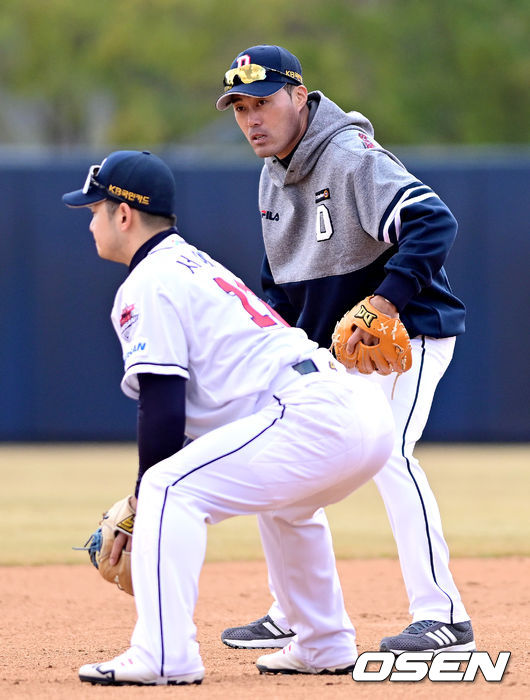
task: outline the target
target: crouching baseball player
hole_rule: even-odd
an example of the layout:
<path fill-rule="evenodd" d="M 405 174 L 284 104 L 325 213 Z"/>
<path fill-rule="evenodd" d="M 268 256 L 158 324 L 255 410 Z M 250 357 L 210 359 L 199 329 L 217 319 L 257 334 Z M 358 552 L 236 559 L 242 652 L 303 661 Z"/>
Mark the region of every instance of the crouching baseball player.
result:
<path fill-rule="evenodd" d="M 302 330 L 290 327 L 224 266 L 184 241 L 175 227 L 175 183 L 169 167 L 149 152 L 117 151 L 90 170 L 83 189 L 65 194 L 62 200 L 70 207 L 89 207 L 92 213 L 90 227 L 100 257 L 128 265 L 129 275 L 117 292 L 111 318 L 122 347 L 124 362 L 123 392 L 138 402 L 139 475 L 135 496 L 128 503 L 136 508 L 131 551 L 132 580 L 138 617 L 129 649 L 112 660 L 81 666 L 80 680 L 104 685 L 148 685 L 200 683 L 204 675 L 193 618 L 206 546 L 207 526 L 237 515 L 270 512 L 277 545 L 266 561 L 280 605 L 296 623 L 297 637 L 287 648 L 258 658 L 257 667 L 262 673 L 348 673 L 357 657 L 355 631 L 345 611 L 328 529 L 314 527 L 314 537 L 299 536 L 299 524 L 312 517 L 317 509 L 340 500 L 374 476 L 388 458 L 394 438 L 391 411 L 381 390 L 362 377 L 349 375 L 327 350 L 317 347 Z M 118 556 L 128 537 L 122 533 L 116 537 Z M 183 448 L 184 436 L 194 439 Z"/>

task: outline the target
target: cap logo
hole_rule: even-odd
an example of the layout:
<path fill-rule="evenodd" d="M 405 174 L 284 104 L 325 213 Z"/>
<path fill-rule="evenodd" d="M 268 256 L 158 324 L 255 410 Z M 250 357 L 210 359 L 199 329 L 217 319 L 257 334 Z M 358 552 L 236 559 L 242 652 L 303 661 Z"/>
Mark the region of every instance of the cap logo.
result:
<path fill-rule="evenodd" d="M 140 205 L 148 206 L 150 202 L 150 196 L 143 195 L 125 190 L 118 186 L 112 184 L 107 187 L 109 194 L 117 196 L 132 202 L 137 201 Z"/>
<path fill-rule="evenodd" d="M 237 61 L 237 67 L 240 68 L 245 65 L 250 65 L 251 61 L 251 59 L 250 55 L 246 54 L 241 56 L 240 56 L 236 59 Z"/>
<path fill-rule="evenodd" d="M 302 82 L 302 76 L 298 73 L 294 71 L 288 70 L 287 71 L 286 69 L 285 74 L 292 78 L 296 79 L 297 81 Z"/>

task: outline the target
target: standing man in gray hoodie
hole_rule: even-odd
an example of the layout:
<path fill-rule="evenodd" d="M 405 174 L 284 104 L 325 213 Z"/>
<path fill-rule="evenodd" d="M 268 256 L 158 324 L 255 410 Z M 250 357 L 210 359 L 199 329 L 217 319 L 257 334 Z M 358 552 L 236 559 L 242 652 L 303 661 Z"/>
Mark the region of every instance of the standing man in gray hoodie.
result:
<path fill-rule="evenodd" d="M 235 119 L 257 156 L 264 159 L 259 188 L 259 204 L 265 248 L 262 282 L 268 303 L 290 323 L 303 328 L 318 344 L 329 347 L 334 326 L 347 310 L 369 295 L 374 308 L 403 321 L 412 342 L 413 367 L 400 377 L 392 397 L 396 374 L 379 374 L 374 367 L 362 368 L 374 382 L 383 387 L 391 404 L 397 428 L 393 454 L 374 480 L 386 507 L 396 542 L 413 622 L 401 633 L 381 640 L 382 651 L 475 650 L 472 626 L 449 569 L 449 556 L 436 499 L 413 452 L 426 424 L 436 387 L 452 359 L 456 336 L 464 332 L 465 306 L 451 291 L 443 265 L 456 236 L 457 222 L 436 193 L 406 170 L 402 163 L 375 140 L 372 124 L 359 112 L 346 113 L 319 91 L 309 92 L 303 83 L 301 65 L 298 58 L 281 46 L 259 45 L 240 52 L 224 76 L 224 91 L 217 101 L 217 110 L 233 107 Z M 257 621 L 223 631 L 222 642 L 234 648 L 279 648 L 287 645 L 296 633 L 275 599 L 267 615 Z M 261 538 L 266 553 L 278 546 L 272 537 L 275 512 L 258 515 Z M 350 354 L 359 342 L 370 345 L 378 341 L 357 327 L 347 343 Z M 307 529 L 329 527 L 322 509 L 306 522 Z"/>

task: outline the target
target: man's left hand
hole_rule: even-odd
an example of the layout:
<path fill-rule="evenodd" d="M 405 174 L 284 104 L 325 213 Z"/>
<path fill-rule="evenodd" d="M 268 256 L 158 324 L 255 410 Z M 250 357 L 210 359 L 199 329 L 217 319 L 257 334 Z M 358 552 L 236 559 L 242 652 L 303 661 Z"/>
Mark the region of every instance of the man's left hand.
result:
<path fill-rule="evenodd" d="M 378 344 L 379 340 L 377 337 L 358 327 L 356 327 L 347 342 L 346 347 L 348 354 L 352 355 L 354 351 L 355 347 L 358 342 L 362 342 L 366 345 L 370 346 Z M 398 318 L 399 316 L 397 309 L 394 304 L 390 302 L 385 298 L 379 295 L 376 295 L 371 298 L 371 304 L 379 311 L 393 318 Z"/>

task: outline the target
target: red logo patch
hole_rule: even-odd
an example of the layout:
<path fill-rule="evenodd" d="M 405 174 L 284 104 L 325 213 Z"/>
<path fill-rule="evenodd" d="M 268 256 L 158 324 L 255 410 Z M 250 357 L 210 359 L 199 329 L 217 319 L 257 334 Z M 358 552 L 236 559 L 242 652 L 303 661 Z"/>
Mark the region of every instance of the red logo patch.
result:
<path fill-rule="evenodd" d="M 134 310 L 134 304 L 128 306 L 127 307 L 126 305 L 122 311 L 120 318 L 120 326 L 122 327 L 127 323 L 131 321 L 132 317 L 132 313 Z"/>
<path fill-rule="evenodd" d="M 374 148 L 375 144 L 371 141 L 367 135 L 362 132 L 358 132 L 358 137 L 362 140 L 364 148 Z"/>

